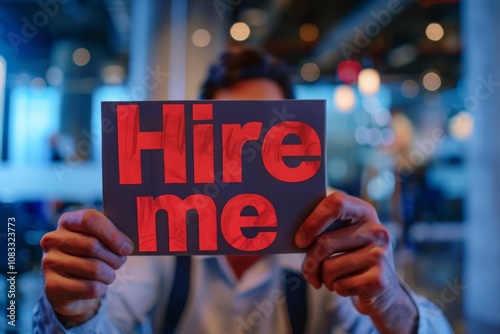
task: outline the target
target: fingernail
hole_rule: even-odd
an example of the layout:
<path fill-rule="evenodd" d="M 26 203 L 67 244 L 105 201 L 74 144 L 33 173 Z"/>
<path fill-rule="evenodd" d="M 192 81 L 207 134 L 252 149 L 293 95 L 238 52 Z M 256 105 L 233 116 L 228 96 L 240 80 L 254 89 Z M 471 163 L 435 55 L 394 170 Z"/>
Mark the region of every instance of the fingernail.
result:
<path fill-rule="evenodd" d="M 124 241 L 120 249 L 120 253 L 124 255 L 130 255 L 133 251 L 134 247 L 132 243 L 128 241 Z"/>

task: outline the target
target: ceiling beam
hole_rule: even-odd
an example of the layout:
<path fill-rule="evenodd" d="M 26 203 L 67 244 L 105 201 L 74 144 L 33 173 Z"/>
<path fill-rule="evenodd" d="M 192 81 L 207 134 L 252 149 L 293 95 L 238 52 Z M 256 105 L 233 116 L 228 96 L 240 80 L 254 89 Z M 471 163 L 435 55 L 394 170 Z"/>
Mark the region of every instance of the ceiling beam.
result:
<path fill-rule="evenodd" d="M 323 71 L 331 71 L 338 62 L 342 60 L 348 60 L 359 54 L 382 32 L 384 28 L 391 24 L 394 19 L 418 2 L 417 0 L 402 1 L 398 0 L 369 0 L 354 9 L 339 22 L 333 25 L 324 35 L 313 52 L 313 61 L 317 63 Z"/>

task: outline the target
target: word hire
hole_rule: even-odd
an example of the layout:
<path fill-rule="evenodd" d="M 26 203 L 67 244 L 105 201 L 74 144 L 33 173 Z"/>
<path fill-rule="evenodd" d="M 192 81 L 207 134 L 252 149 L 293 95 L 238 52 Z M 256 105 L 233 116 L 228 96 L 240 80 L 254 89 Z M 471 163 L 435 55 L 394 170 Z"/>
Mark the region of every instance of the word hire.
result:
<path fill-rule="evenodd" d="M 281 100 L 277 101 L 176 101 L 102 102 L 103 188 L 104 214 L 135 243 L 135 254 L 151 255 L 285 253 L 301 251 L 293 243 L 295 233 L 306 217 L 325 195 L 325 100 Z"/>

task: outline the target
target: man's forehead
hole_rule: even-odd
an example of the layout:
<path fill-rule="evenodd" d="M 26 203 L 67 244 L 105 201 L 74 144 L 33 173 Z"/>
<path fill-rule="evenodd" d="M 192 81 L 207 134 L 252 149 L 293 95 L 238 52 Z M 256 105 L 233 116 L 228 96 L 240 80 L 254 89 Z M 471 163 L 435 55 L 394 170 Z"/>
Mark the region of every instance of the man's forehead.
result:
<path fill-rule="evenodd" d="M 284 99 L 284 95 L 279 85 L 275 81 L 265 78 L 258 78 L 254 79 L 249 79 L 240 81 L 229 87 L 218 88 L 214 95 L 214 99 L 221 100 L 275 100 Z"/>

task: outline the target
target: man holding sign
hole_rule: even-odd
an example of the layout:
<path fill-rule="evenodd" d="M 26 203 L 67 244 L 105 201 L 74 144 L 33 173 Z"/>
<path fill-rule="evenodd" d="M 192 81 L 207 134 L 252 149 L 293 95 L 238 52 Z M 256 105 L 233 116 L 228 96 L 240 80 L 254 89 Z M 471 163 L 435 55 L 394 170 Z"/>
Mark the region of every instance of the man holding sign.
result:
<path fill-rule="evenodd" d="M 380 223 L 373 207 L 359 199 L 337 192 L 324 197 L 324 128 L 314 120 L 325 123 L 321 115 L 307 117 L 301 108 L 317 109 L 319 101 L 278 102 L 294 97 L 286 70 L 280 62 L 252 50 L 224 54 L 220 62 L 211 69 L 201 97 L 216 100 L 275 100 L 243 103 L 218 101 L 104 104 L 103 111 L 116 120 L 117 131 L 110 131 L 116 140 L 104 148 L 104 203 L 106 216 L 92 209 L 62 214 L 57 229 L 42 238 L 45 295 L 35 309 L 34 332 L 107 333 L 373 333 L 450 333 L 451 329 L 437 307 L 411 292 L 397 276 L 393 260 L 389 233 Z M 274 120 L 237 109 L 245 106 L 258 113 L 259 104 L 278 108 Z M 197 255 L 201 256 L 153 256 L 154 254 Z M 154 110 L 155 116 L 143 116 L 146 109 Z M 307 254 L 269 254 L 296 252 L 301 249 Z"/>

